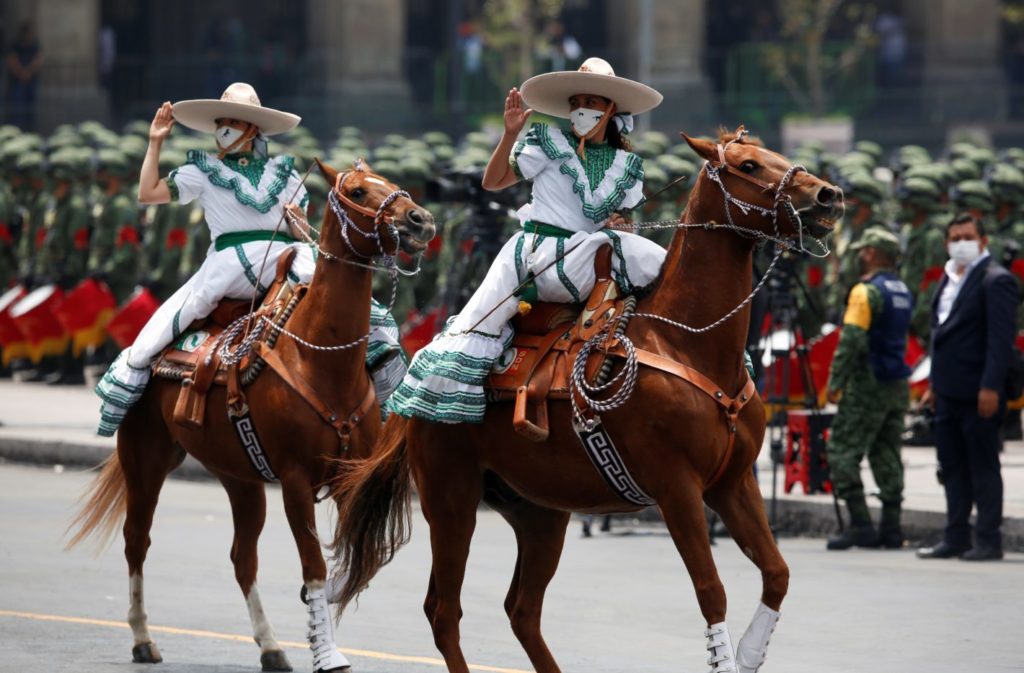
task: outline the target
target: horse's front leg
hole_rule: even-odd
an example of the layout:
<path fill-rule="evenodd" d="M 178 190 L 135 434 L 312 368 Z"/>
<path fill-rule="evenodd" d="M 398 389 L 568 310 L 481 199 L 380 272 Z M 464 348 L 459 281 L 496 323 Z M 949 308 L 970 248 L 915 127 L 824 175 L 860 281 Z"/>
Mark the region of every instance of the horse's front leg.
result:
<path fill-rule="evenodd" d="M 271 625 L 264 610 L 256 584 L 256 579 L 258 564 L 257 545 L 266 517 L 266 501 L 264 485 L 223 478 L 221 480 L 230 500 L 234 525 L 234 538 L 231 550 L 231 559 L 234 566 L 236 579 L 245 598 L 253 629 L 254 639 L 261 649 L 261 663 L 263 671 L 291 671 L 292 667 L 276 639 Z"/>
<path fill-rule="evenodd" d="M 304 584 L 302 595 L 307 607 L 308 619 L 307 639 L 313 654 L 314 673 L 324 673 L 328 671 L 349 671 L 350 664 L 337 648 L 334 638 L 333 625 L 325 589 L 327 570 L 316 531 L 314 494 L 308 476 L 297 470 L 281 477 L 282 493 L 286 515 L 296 543 L 302 566 Z"/>

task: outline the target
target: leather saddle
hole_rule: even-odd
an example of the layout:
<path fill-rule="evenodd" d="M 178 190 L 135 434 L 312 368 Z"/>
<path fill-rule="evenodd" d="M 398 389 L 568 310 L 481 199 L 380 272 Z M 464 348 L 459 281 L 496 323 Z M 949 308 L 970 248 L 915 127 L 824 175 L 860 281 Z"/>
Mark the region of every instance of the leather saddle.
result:
<path fill-rule="evenodd" d="M 275 330 L 264 328 L 258 339 L 259 345 L 230 367 L 223 362 L 218 351 L 222 343 L 223 333 L 237 321 L 248 314 L 252 304 L 251 300 L 223 299 L 207 319 L 194 321 L 182 334 L 180 338 L 161 353 L 153 365 L 153 375 L 183 382 L 173 413 L 175 422 L 192 428 L 202 428 L 207 395 L 212 386 L 249 385 L 262 370 L 264 362 L 254 351 L 272 347 L 279 333 Z M 258 308 L 249 325 L 250 329 L 258 328 L 260 319 L 265 317 L 275 324 L 283 325 L 305 293 L 306 287 L 301 285 L 293 290 L 286 277 L 295 256 L 295 250 L 289 249 L 278 259 L 275 280 L 261 301 L 257 303 Z M 245 329 L 225 338 L 227 344 L 233 347 L 243 338 Z"/>
<path fill-rule="evenodd" d="M 532 441 L 544 441 L 549 435 L 547 400 L 552 399 L 569 399 L 572 368 L 583 344 L 606 329 L 612 334 L 626 326 L 621 323 L 625 298 L 620 298 L 617 284 L 612 275 L 612 247 L 604 244 L 595 256 L 595 285 L 585 304 L 564 304 L 541 302 L 534 304 L 526 315 L 517 316 L 512 323 L 515 333 L 511 346 L 503 353 L 484 383 L 489 402 L 515 401 L 513 424 L 516 431 Z M 611 357 L 607 351 L 599 348 L 592 352 L 586 363 L 585 373 L 588 381 L 593 385 Z"/>

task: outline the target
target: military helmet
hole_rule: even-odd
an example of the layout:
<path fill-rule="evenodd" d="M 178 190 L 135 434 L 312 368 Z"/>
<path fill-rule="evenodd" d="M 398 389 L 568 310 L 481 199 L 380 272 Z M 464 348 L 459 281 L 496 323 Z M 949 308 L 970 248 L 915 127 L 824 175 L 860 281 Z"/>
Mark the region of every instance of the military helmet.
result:
<path fill-rule="evenodd" d="M 15 161 L 15 170 L 21 173 L 29 175 L 40 175 L 44 173 L 46 162 L 46 157 L 40 152 L 36 150 L 30 150 L 19 155 Z"/>
<path fill-rule="evenodd" d="M 885 197 L 884 185 L 865 171 L 848 173 L 839 181 L 846 197 L 870 206 L 878 205 Z"/>
<path fill-rule="evenodd" d="M 953 142 L 949 147 L 948 154 L 951 160 L 954 160 L 960 158 L 967 158 L 970 154 L 976 148 L 974 144 L 966 141 Z"/>
<path fill-rule="evenodd" d="M 958 207 L 964 209 L 975 209 L 984 212 L 992 212 L 994 205 L 993 194 L 988 184 L 982 180 L 975 179 L 959 181 L 951 191 L 951 198 Z"/>
<path fill-rule="evenodd" d="M 876 142 L 868 140 L 861 140 L 854 144 L 854 150 L 871 156 L 875 160 L 876 164 L 881 161 L 883 154 L 883 148 Z"/>
<path fill-rule="evenodd" d="M 102 148 L 96 152 L 95 160 L 98 169 L 109 174 L 122 177 L 129 175 L 132 171 L 134 166 L 123 152 L 112 148 Z"/>
<path fill-rule="evenodd" d="M 982 171 L 976 163 L 966 158 L 958 158 L 951 161 L 950 165 L 954 173 L 957 182 L 968 180 L 979 180 L 982 176 Z"/>
<path fill-rule="evenodd" d="M 453 143 L 451 137 L 446 133 L 439 131 L 430 131 L 432 132 L 427 132 L 422 135 L 422 140 L 432 147 L 441 146 L 449 146 Z"/>
<path fill-rule="evenodd" d="M 1007 164 L 996 164 L 992 169 L 988 177 L 988 182 L 993 193 L 995 200 L 1004 203 L 1024 203 L 1024 172 L 1014 166 Z"/>
<path fill-rule="evenodd" d="M 938 182 L 929 177 L 919 176 L 904 176 L 900 181 L 896 189 L 896 197 L 901 203 L 911 205 L 929 211 L 937 209 L 940 205 L 943 190 Z"/>
<path fill-rule="evenodd" d="M 916 164 L 931 162 L 931 157 L 927 150 L 923 147 L 918 145 L 904 145 L 897 149 L 893 155 L 889 165 L 895 172 L 901 172 Z"/>
<path fill-rule="evenodd" d="M 125 135 L 137 136 L 148 140 L 151 123 L 140 119 L 127 122 L 122 130 Z"/>

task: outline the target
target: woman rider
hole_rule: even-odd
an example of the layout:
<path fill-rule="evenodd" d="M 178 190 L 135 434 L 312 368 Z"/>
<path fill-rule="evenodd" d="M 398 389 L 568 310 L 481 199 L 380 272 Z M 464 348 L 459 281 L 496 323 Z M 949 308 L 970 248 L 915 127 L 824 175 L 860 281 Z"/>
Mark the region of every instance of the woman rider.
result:
<path fill-rule="evenodd" d="M 624 293 L 649 284 L 656 279 L 667 251 L 639 235 L 613 230 L 625 227 L 629 212 L 643 204 L 643 159 L 631 152 L 624 136 L 633 129 L 632 115 L 649 111 L 661 103 L 662 94 L 642 84 L 616 76 L 608 62 L 591 57 L 578 70 L 537 75 L 523 84 L 522 93 L 513 88 L 505 100 L 504 133 L 486 168 L 482 186 L 490 191 L 504 189 L 523 179 L 532 181 L 532 200 L 517 211 L 522 227 L 503 247 L 482 283 L 461 313 L 450 320 L 444 331 L 416 355 L 405 378 L 389 401 L 390 408 L 403 416 L 448 423 L 481 422 L 486 408 L 482 382 L 513 336 L 509 322 L 518 310 L 519 299 L 509 295 L 532 274 L 537 299 L 548 302 L 584 302 L 594 285 L 594 257 L 600 245 L 613 244 L 613 274 Z M 535 123 L 523 139 L 516 141 L 533 110 L 571 120 L 571 133 Z M 567 252 L 564 260 L 551 264 Z M 524 100 L 532 109 L 522 109 Z"/>
<path fill-rule="evenodd" d="M 194 100 L 162 104 L 150 127 L 150 143 L 140 172 L 139 201 L 144 204 L 189 203 L 198 199 L 214 242 L 199 270 L 154 313 L 131 346 L 120 354 L 95 389 L 103 401 L 98 434 L 111 437 L 127 411 L 143 394 L 153 359 L 195 321 L 209 315 L 222 298 L 249 299 L 264 293 L 275 277 L 277 259 L 289 248 L 295 246 L 297 253 L 288 278 L 293 283 L 309 283 L 315 267 L 312 247 L 296 242 L 307 235 L 304 212 L 309 198 L 290 156 L 267 157 L 265 137 L 289 131 L 301 121 L 297 115 L 263 107 L 252 85 L 236 82 L 226 89 L 220 100 Z M 160 150 L 175 121 L 195 130 L 214 134 L 218 152 L 189 151 L 186 163 L 161 180 L 158 172 Z M 375 328 L 368 351 L 380 354 L 380 350 L 397 349 L 397 327 L 391 319 L 388 327 Z M 286 210 L 290 211 L 289 230 L 276 232 Z M 381 306 L 375 304 L 371 324 L 383 316 L 390 318 Z M 386 349 L 374 345 L 386 341 Z"/>

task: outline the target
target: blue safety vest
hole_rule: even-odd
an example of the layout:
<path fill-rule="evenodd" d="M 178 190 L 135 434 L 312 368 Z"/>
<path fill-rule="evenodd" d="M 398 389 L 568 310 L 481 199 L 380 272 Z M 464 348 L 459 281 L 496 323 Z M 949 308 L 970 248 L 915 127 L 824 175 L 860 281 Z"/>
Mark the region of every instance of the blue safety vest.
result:
<path fill-rule="evenodd" d="M 868 332 L 869 340 L 869 359 L 874 375 L 878 381 L 890 381 L 909 378 L 911 370 L 905 361 L 905 353 L 914 299 L 904 282 L 897 276 L 890 272 L 883 271 L 875 274 L 868 282 L 879 290 L 884 301 L 881 313 L 873 318 Z"/>

